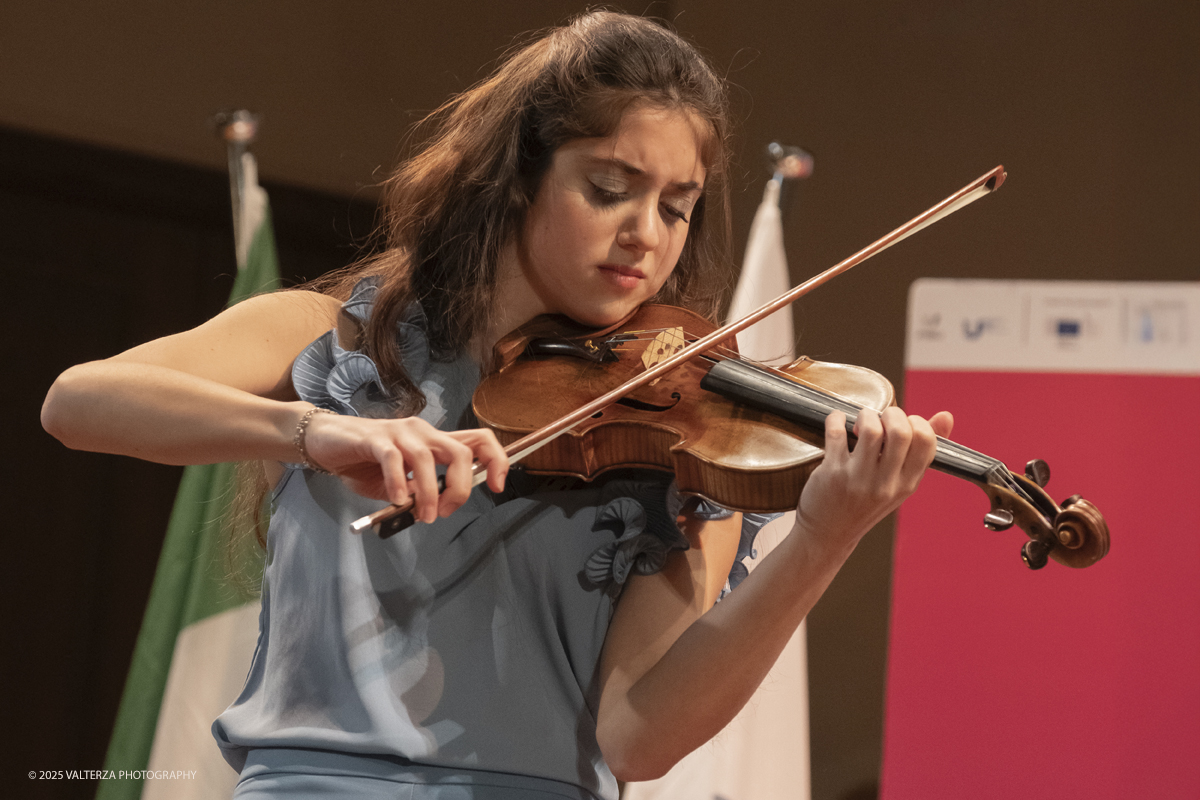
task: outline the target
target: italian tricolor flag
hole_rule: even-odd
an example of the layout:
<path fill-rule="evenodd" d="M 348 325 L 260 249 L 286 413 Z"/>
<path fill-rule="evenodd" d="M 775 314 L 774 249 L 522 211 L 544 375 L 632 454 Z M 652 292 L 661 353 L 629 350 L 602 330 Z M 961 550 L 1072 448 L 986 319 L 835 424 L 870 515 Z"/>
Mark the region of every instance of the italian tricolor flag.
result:
<path fill-rule="evenodd" d="M 106 771 L 136 775 L 131 779 L 111 778 L 100 781 L 97 800 L 230 797 L 238 776 L 224 761 L 209 730 L 214 719 L 238 696 L 250 665 L 258 635 L 259 598 L 235 587 L 229 579 L 231 568 L 252 576 L 262 565 L 231 564 L 221 526 L 236 490 L 233 463 L 186 467 L 176 499 L 105 761 Z M 238 242 L 238 272 L 228 305 L 279 286 L 279 274 L 267 195 L 258 185 L 253 155 L 242 155 L 245 188 L 240 229 L 249 233 Z"/>

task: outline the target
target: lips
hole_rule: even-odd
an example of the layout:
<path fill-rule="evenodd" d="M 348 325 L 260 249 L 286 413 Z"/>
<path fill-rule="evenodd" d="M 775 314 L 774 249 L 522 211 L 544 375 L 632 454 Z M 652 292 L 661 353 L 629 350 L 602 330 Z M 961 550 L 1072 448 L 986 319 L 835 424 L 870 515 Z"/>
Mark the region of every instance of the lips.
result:
<path fill-rule="evenodd" d="M 599 266 L 600 272 L 610 283 L 619 288 L 626 290 L 636 288 L 646 277 L 645 273 L 634 267 L 616 264 L 603 264 Z"/>

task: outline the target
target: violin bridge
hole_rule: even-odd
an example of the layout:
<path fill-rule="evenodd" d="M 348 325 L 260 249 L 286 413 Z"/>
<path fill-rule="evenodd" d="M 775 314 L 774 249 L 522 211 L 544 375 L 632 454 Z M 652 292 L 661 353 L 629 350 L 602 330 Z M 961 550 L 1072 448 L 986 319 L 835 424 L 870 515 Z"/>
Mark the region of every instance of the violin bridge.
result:
<path fill-rule="evenodd" d="M 642 359 L 644 367 L 648 369 L 673 355 L 687 345 L 682 326 L 663 330 L 651 341 L 643 352 Z M 656 385 L 661 378 L 651 381 L 650 386 Z"/>

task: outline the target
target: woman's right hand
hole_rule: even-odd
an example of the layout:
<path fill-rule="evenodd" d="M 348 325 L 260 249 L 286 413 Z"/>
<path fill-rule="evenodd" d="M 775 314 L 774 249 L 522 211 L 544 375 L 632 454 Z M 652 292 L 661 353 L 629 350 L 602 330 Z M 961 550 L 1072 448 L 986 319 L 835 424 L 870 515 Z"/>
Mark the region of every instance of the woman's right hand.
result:
<path fill-rule="evenodd" d="M 383 420 L 328 414 L 314 414 L 305 432 L 305 447 L 312 463 L 337 475 L 353 491 L 363 496 L 402 505 L 415 495 L 414 518 L 425 523 L 449 515 L 465 502 L 472 488 L 472 464 L 477 461 L 487 469 L 489 488 L 502 492 L 508 468 L 508 457 L 492 431 L 484 429 L 444 432 L 417 417 Z M 445 465 L 445 488 L 439 496 L 437 466 Z"/>

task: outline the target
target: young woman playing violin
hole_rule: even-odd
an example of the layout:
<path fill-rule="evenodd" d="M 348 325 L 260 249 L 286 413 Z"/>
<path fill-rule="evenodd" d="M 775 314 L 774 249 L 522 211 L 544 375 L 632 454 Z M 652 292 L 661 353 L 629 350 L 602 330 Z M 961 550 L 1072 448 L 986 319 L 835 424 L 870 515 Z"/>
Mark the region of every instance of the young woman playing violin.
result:
<path fill-rule="evenodd" d="M 48 393 L 44 426 L 68 446 L 182 465 L 237 460 L 265 462 L 273 488 L 259 644 L 243 693 L 212 727 L 219 746 L 242 775 L 236 797 L 615 798 L 617 781 L 657 777 L 723 728 L 750 696 L 863 534 L 914 491 L 951 421 L 945 412 L 928 421 L 893 409 L 860 418 L 852 453 L 838 413 L 828 420 L 826 458 L 804 487 L 793 531 L 738 588 L 717 602 L 743 541 L 741 515 L 679 499 L 666 476 L 642 472 L 571 486 L 513 470 L 492 432 L 476 428 L 469 401 L 498 338 L 540 314 L 561 314 L 589 326 L 611 326 L 651 299 L 713 314 L 727 280 L 726 100 L 722 82 L 690 45 L 650 20 L 604 12 L 585 15 L 520 49 L 491 77 L 434 113 L 430 139 L 388 182 L 387 251 L 318 291 L 289 291 L 257 297 L 229 309 L 204 325 L 65 372 Z M 348 531 L 354 518 L 413 496 L 418 525 L 387 540 Z M 487 487 L 469 488 L 473 461 L 487 466 Z"/>

